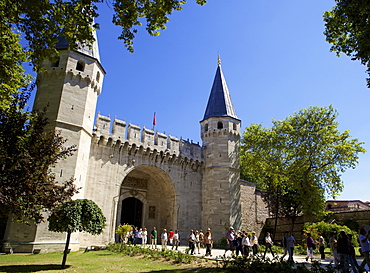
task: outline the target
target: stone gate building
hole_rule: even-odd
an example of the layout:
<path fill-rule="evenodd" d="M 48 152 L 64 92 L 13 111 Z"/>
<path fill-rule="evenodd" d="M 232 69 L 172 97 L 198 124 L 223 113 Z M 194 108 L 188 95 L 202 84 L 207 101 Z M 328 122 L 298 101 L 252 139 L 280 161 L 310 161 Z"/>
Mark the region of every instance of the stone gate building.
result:
<path fill-rule="evenodd" d="M 258 192 L 253 184 L 240 180 L 239 152 L 241 121 L 236 115 L 219 61 L 205 113 L 200 123 L 201 145 L 151 130 L 98 114 L 94 125 L 97 98 L 102 91 L 102 83 L 106 73 L 100 61 L 97 43 L 90 49 L 85 48 L 77 51 L 68 50 L 68 43 L 62 39 L 56 44 L 61 56 L 56 63 L 45 63 L 46 71 L 38 75 L 37 82 L 38 87 L 34 107 L 40 109 L 46 106 L 51 128 L 61 131 L 63 137 L 68 139 L 67 145 L 77 145 L 77 153 L 57 164 L 54 171 L 58 180 L 62 181 L 74 176 L 76 185 L 81 188 L 75 198 L 88 198 L 98 204 L 107 219 L 106 227 L 101 235 L 95 236 L 83 233 L 72 234 L 71 243 L 72 250 L 91 245 L 102 245 L 116 240 L 115 229 L 121 223 L 127 223 L 142 227 L 147 227 L 149 231 L 155 226 L 160 232 L 163 228 L 179 230 L 184 243 L 190 229 L 205 229 L 210 227 L 215 241 L 225 236 L 225 228 L 232 225 L 237 229 L 254 230 L 258 232 L 267 216 L 267 212 Z M 16 252 L 29 252 L 38 247 L 43 251 L 63 251 L 66 235 L 47 231 L 47 223 L 27 226 L 8 221 L 4 239 Z"/>

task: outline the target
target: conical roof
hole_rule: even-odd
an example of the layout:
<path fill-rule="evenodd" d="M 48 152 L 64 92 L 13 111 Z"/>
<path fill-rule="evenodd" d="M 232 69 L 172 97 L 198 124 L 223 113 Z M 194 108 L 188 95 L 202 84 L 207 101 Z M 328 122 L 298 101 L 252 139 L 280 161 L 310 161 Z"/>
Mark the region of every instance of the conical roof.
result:
<path fill-rule="evenodd" d="M 93 36 L 95 40 L 92 45 L 91 48 L 86 45 L 82 46 L 79 46 L 79 47 L 76 51 L 80 52 L 88 56 L 92 57 L 100 62 L 100 56 L 99 52 L 97 36 L 96 35 L 96 31 L 93 31 Z M 63 36 L 59 36 L 58 41 L 55 48 L 58 50 L 68 50 L 69 46 L 69 42 Z"/>
<path fill-rule="evenodd" d="M 230 95 L 221 67 L 220 60 L 219 62 L 216 73 L 211 91 L 206 110 L 204 116 L 203 120 L 207 119 L 211 117 L 221 117 L 226 116 L 238 119 L 233 105 L 231 99 Z"/>

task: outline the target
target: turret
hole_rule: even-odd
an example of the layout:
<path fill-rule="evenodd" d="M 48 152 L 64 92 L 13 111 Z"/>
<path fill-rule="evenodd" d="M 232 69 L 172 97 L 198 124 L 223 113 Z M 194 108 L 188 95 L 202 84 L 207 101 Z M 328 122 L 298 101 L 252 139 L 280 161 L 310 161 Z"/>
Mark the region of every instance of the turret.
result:
<path fill-rule="evenodd" d="M 201 127 L 201 136 L 203 143 L 203 147 L 205 162 L 205 172 L 204 172 L 202 196 L 203 202 L 203 222 L 202 226 L 212 228 L 212 233 L 216 240 L 224 236 L 225 230 L 230 225 L 237 229 L 241 224 L 240 188 L 239 152 L 240 138 L 240 121 L 237 117 L 221 67 L 221 63 L 219 58 L 215 77 L 204 116 L 200 123 Z"/>
<path fill-rule="evenodd" d="M 101 65 L 97 41 L 96 39 L 91 47 L 85 46 L 77 50 L 69 50 L 67 41 L 61 36 L 55 48 L 59 51 L 59 58 L 53 62 L 48 61 L 44 63 L 45 71 L 39 74 L 37 80 L 37 92 L 34 104 L 34 109 L 41 109 L 46 108 L 46 115 L 49 121 L 49 128 L 61 132 L 62 137 L 68 140 L 66 146 L 76 145 L 77 150 L 74 155 L 58 163 L 54 171 L 57 175 L 57 179 L 64 181 L 71 177 L 75 178 L 76 186 L 81 188 L 75 198 L 83 198 L 89 154 L 95 114 L 97 99 L 101 91 L 105 71 Z"/>

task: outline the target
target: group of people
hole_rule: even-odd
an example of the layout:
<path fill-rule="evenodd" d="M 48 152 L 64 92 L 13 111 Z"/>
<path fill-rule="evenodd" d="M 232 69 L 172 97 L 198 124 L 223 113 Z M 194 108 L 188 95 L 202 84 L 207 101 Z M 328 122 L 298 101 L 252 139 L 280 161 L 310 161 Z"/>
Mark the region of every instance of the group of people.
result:
<path fill-rule="evenodd" d="M 174 250 L 172 249 L 178 250 L 178 247 L 180 243 L 180 235 L 178 231 L 178 230 L 173 231 L 171 228 L 168 232 L 167 229 L 163 229 L 162 233 L 160 235 L 162 249 L 167 249 L 167 245 L 168 245 L 173 248 L 170 249 Z M 152 248 L 157 248 L 157 244 L 158 232 L 156 228 L 157 227 L 154 227 L 150 235 Z"/>
<path fill-rule="evenodd" d="M 153 248 L 157 248 L 158 234 L 156 227 L 153 227 L 153 230 L 148 234 L 147 228 L 141 228 L 135 227 L 127 233 L 126 238 L 126 242 L 130 243 L 134 245 L 138 245 L 137 244 L 145 246 L 148 244 L 148 238 L 150 238 L 150 246 Z M 173 247 L 172 248 L 178 250 L 179 242 L 180 242 L 180 238 L 178 230 L 170 230 L 168 233 L 166 229 L 164 229 L 160 236 L 162 248 L 167 248 L 167 244 Z"/>
<path fill-rule="evenodd" d="M 366 264 L 370 268 L 370 245 L 368 232 L 362 227 L 358 240 L 361 246 L 361 251 L 365 258 L 359 266 L 356 260 L 355 251 L 352 240 L 352 235 L 348 234 L 344 231 L 340 232 L 338 238 L 334 232 L 332 232 L 329 241 L 330 249 L 334 259 L 335 266 L 339 266 L 346 270 L 352 269 L 353 272 L 363 272 Z M 236 232 L 232 226 L 226 233 L 226 244 L 224 257 L 229 249 L 233 254 L 247 256 L 251 254 L 256 255 L 259 250 L 258 238 L 255 232 L 250 233 L 243 231 Z M 206 251 L 205 256 L 212 256 L 212 249 L 213 243 L 211 230 L 208 228 L 205 234 L 200 230 L 191 230 L 187 238 L 190 254 L 200 254 L 200 249 L 205 247 Z M 157 244 L 158 232 L 155 226 L 149 235 L 146 228 L 135 228 L 127 234 L 128 241 L 134 245 L 139 244 L 146 246 L 149 238 L 152 248 L 157 248 Z M 325 249 L 326 243 L 321 233 L 318 233 L 318 240 L 314 240 L 310 233 L 306 233 L 306 244 L 307 252 L 306 261 L 314 259 L 313 253 L 317 246 L 322 259 L 325 259 Z M 166 249 L 168 245 L 177 251 L 180 243 L 180 235 L 178 230 L 172 231 L 164 228 L 160 236 L 162 249 Z M 288 260 L 293 262 L 293 255 L 295 243 L 295 239 L 291 232 L 286 231 L 283 237 L 282 242 L 284 253 L 281 260 L 288 254 Z M 265 238 L 265 251 L 263 257 L 264 259 L 269 250 L 274 258 L 275 256 L 273 249 L 274 242 L 271 238 L 271 234 L 267 232 Z"/>
<path fill-rule="evenodd" d="M 370 248 L 369 235 L 367 231 L 363 228 L 362 228 L 358 239 L 361 247 L 361 252 L 365 258 L 360 265 L 358 265 L 355 254 L 355 251 L 352 240 L 352 235 L 348 234 L 344 231 L 340 231 L 338 238 L 337 238 L 336 234 L 332 232 L 330 237 L 329 242 L 330 249 L 334 259 L 334 264 L 339 266 L 348 271 L 351 266 L 352 272 L 363 272 L 366 264 L 370 270 L 370 256 L 369 258 Z"/>
<path fill-rule="evenodd" d="M 253 255 L 257 255 L 259 247 L 258 240 L 258 236 L 257 238 L 255 231 L 254 233 L 253 231 L 251 236 L 245 231 L 238 231 L 236 232 L 233 227 L 230 227 L 228 231 L 226 233 L 226 244 L 224 256 L 226 255 L 227 251 L 231 251 L 233 255 L 235 251 L 236 257 L 240 254 L 243 256 L 249 256 L 250 252 L 251 249 L 253 254 Z"/>
<path fill-rule="evenodd" d="M 193 255 L 197 252 L 199 255 L 200 253 L 200 249 L 204 247 L 206 248 L 205 256 L 212 256 L 212 252 L 211 254 L 213 243 L 212 236 L 210 228 L 208 228 L 205 234 L 200 230 L 190 230 L 190 232 L 187 238 L 190 254 Z"/>

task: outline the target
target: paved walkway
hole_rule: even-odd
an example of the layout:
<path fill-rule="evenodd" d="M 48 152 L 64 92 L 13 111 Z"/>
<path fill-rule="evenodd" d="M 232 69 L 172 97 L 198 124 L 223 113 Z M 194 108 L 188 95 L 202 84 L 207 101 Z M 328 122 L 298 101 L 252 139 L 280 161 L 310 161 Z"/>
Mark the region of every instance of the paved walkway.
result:
<path fill-rule="evenodd" d="M 201 248 L 200 250 L 200 254 L 197 253 L 199 252 L 194 252 L 194 256 L 217 260 L 218 259 L 222 259 L 225 252 L 225 250 L 221 249 L 212 249 L 212 257 L 204 257 L 205 253 L 205 248 Z M 310 265 L 311 263 L 309 260 L 308 263 L 305 259 L 305 256 L 299 255 L 294 255 L 294 260 L 296 265 L 301 264 L 305 264 Z M 333 262 L 333 260 L 330 256 L 325 259 L 320 259 L 318 255 L 317 254 L 314 261 L 318 261 L 324 266 L 328 265 Z M 188 247 L 186 246 L 179 246 L 178 251 L 185 253 L 185 252 Z M 226 255 L 225 255 L 226 259 L 227 257 L 231 258 L 232 253 L 230 252 L 232 251 L 227 251 Z M 359 263 L 360 265 L 363 260 L 363 258 L 357 258 L 358 265 Z M 270 252 L 265 255 L 270 259 L 271 259 L 273 258 Z M 156 245 L 159 250 L 161 249 L 161 245 Z M 167 250 L 171 250 L 171 246 L 167 246 Z M 284 260 L 288 260 L 288 255 L 284 258 Z M 282 256 L 282 254 L 278 254 L 278 258 Z"/>

